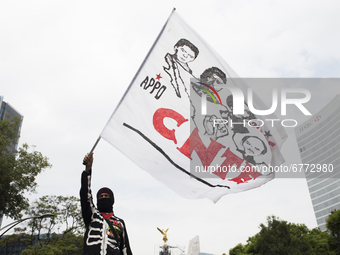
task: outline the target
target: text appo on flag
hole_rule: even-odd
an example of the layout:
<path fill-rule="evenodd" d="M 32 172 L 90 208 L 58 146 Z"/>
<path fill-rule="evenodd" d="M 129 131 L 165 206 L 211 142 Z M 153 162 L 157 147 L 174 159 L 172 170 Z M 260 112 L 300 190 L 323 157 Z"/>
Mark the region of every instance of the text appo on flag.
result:
<path fill-rule="evenodd" d="M 261 122 L 261 116 L 254 115 L 249 109 L 245 100 L 243 114 L 233 114 L 233 94 L 230 88 L 236 87 L 245 93 L 247 86 L 218 54 L 173 11 L 127 90 L 102 132 L 100 136 L 114 146 L 151 175 L 182 196 L 188 198 L 207 198 L 215 202 L 224 195 L 243 191 L 258 187 L 274 178 L 274 173 L 264 170 L 266 166 L 282 164 L 284 160 L 279 150 L 286 137 L 283 127 L 272 127 L 266 123 Z M 255 95 L 253 105 L 264 105 Z"/>

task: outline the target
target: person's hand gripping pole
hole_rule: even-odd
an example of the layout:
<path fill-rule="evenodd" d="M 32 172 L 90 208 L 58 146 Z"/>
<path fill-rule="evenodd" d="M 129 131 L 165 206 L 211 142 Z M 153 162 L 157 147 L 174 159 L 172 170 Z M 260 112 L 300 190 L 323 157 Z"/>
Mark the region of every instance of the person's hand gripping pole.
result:
<path fill-rule="evenodd" d="M 89 154 L 91 153 L 87 153 L 84 158 L 83 161 L 84 166 L 85 164 L 85 171 L 88 171 L 92 169 L 93 157 L 93 153 Z"/>
<path fill-rule="evenodd" d="M 99 136 L 90 152 L 86 155 L 91 155 L 91 158 L 93 156 L 93 152 L 101 138 L 100 136 Z M 85 165 L 86 167 L 87 163 L 85 160 L 85 157 L 87 156 L 85 156 L 83 161 L 83 165 Z M 91 162 L 91 166 L 92 168 L 92 164 Z M 93 159 L 92 160 L 93 162 Z"/>

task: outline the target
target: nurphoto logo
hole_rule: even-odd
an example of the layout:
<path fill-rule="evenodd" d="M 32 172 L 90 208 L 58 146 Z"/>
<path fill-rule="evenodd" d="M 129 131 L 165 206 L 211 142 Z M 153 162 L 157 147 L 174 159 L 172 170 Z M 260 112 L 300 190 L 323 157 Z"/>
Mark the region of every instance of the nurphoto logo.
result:
<path fill-rule="evenodd" d="M 250 88 L 247 89 L 247 103 L 245 103 L 245 97 L 241 89 L 235 86 L 224 84 L 217 84 L 213 87 L 207 84 L 199 82 L 200 86 L 195 87 L 205 92 L 201 94 L 201 115 L 207 115 L 207 96 L 209 96 L 213 101 L 215 105 L 219 104 L 223 105 L 221 98 L 218 92 L 222 89 L 227 89 L 230 91 L 232 98 L 231 103 L 226 103 L 231 109 L 233 115 L 243 115 L 250 113 L 254 115 L 263 116 L 272 115 L 277 109 L 279 105 L 281 116 L 287 116 L 287 105 L 295 105 L 305 116 L 312 115 L 303 104 L 307 103 L 311 98 L 311 93 L 307 89 L 301 88 L 281 88 L 279 91 L 276 87 L 272 89 L 272 106 L 268 109 L 256 109 L 254 105 L 254 99 L 253 90 Z M 298 124 L 297 120 L 293 119 L 253 119 L 249 120 L 245 119 L 241 122 L 233 122 L 232 119 L 217 118 L 213 120 L 214 126 L 219 125 L 225 125 L 227 124 L 231 127 L 236 124 L 250 127 L 259 126 L 263 126 L 265 122 L 273 127 L 274 127 L 275 123 L 280 122 L 283 127 L 296 127 Z M 298 94 L 304 96 L 297 98 L 287 98 L 290 93 Z M 280 105 L 279 102 L 279 96 L 280 98 Z"/>

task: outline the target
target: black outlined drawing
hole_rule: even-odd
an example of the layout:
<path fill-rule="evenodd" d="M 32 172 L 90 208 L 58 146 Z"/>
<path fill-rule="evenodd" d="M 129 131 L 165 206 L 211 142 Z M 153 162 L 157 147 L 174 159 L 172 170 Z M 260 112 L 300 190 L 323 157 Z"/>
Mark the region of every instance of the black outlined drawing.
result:
<path fill-rule="evenodd" d="M 185 83 L 182 78 L 181 73 L 183 71 L 187 72 L 194 77 L 193 73 L 188 64 L 196 59 L 199 53 L 198 48 L 188 40 L 182 38 L 176 43 L 174 47 L 175 52 L 174 54 L 166 53 L 165 60 L 169 67 L 163 67 L 164 71 L 170 76 L 170 81 L 176 93 L 177 97 L 182 98 L 184 94 L 180 92 L 184 90 L 189 98 L 189 94 L 188 89 L 185 85 Z"/>

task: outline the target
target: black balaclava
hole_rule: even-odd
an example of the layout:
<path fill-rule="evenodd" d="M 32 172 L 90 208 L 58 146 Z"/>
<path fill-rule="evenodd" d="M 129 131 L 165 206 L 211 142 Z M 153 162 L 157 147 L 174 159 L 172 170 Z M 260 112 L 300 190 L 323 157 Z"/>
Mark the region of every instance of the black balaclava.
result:
<path fill-rule="evenodd" d="M 113 212 L 114 196 L 112 190 L 106 187 L 102 188 L 97 192 L 97 207 L 100 212 L 106 212 L 108 213 Z M 105 198 L 99 199 L 100 194 L 103 194 L 101 193 L 105 193 L 109 194 L 109 198 Z"/>

